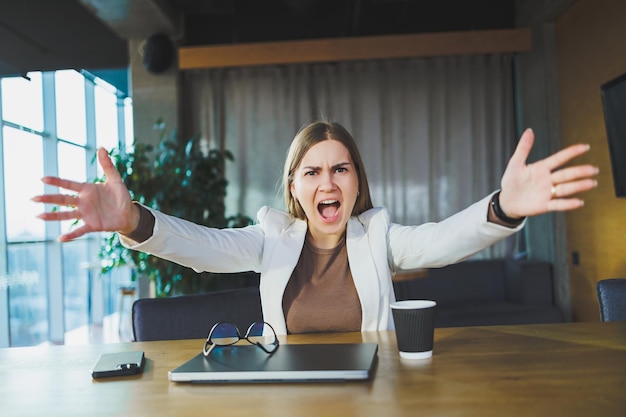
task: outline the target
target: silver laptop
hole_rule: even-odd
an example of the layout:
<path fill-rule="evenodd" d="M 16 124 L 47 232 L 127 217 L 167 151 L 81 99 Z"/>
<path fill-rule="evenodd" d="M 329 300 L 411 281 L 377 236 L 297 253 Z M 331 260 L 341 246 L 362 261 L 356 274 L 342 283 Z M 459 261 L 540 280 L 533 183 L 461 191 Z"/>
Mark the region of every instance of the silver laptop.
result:
<path fill-rule="evenodd" d="M 275 353 L 269 355 L 261 349 L 252 345 L 216 347 L 207 358 L 201 353 L 168 373 L 170 381 L 179 382 L 210 383 L 280 382 L 292 382 L 367 380 L 371 376 L 376 363 L 378 346 L 374 343 L 361 343 L 357 344 L 281 344 Z"/>

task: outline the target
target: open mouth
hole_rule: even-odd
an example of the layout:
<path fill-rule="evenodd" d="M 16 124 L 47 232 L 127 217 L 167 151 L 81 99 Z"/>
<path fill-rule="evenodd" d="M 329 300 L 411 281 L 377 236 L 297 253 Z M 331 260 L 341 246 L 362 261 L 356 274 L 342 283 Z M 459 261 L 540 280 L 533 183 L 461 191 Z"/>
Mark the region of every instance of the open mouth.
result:
<path fill-rule="evenodd" d="M 324 220 L 334 220 L 337 216 L 339 212 L 339 209 L 341 205 L 338 200 L 323 200 L 318 205 L 318 211 Z"/>

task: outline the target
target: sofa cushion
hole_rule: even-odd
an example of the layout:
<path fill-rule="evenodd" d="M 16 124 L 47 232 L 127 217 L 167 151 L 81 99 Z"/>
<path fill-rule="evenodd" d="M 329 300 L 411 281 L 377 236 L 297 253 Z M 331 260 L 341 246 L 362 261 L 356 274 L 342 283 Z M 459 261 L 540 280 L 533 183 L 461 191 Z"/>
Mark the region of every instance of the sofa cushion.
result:
<path fill-rule="evenodd" d="M 442 306 L 491 301 L 507 301 L 507 286 L 505 277 L 505 260 L 477 260 L 475 261 L 468 261 L 439 268 L 428 269 L 426 277 L 408 281 L 403 284 L 403 294 L 396 294 L 397 297 L 410 298 L 432 299 Z"/>
<path fill-rule="evenodd" d="M 536 324 L 562 322 L 563 317 L 559 309 L 553 306 L 524 305 L 506 302 L 494 302 L 490 303 L 477 303 L 463 304 L 447 307 L 437 307 L 435 314 L 435 327 L 451 327 L 472 326 L 495 325 L 528 324 Z"/>
<path fill-rule="evenodd" d="M 423 271 L 422 277 L 410 279 L 411 274 L 405 275 L 393 283 L 397 299 L 432 299 L 438 303 L 435 320 L 435 327 L 545 323 L 562 322 L 564 318 L 559 308 L 555 305 L 554 298 L 552 267 L 550 263 L 545 261 L 503 259 L 471 260 L 439 268 Z"/>
<path fill-rule="evenodd" d="M 546 306 L 554 304 L 553 273 L 551 264 L 545 261 L 525 260 L 508 260 L 505 262 L 506 274 L 506 283 L 508 296 L 508 300 L 512 302 L 528 305 L 542 305 Z"/>

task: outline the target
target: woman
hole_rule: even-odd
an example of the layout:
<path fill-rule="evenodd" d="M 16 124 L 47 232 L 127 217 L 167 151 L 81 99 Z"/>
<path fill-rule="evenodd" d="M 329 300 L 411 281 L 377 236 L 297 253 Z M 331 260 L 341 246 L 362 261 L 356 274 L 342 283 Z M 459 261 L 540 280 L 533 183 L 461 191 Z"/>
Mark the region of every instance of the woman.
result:
<path fill-rule="evenodd" d="M 80 183 L 53 177 L 42 178 L 44 183 L 74 191 L 76 195 L 52 194 L 37 196 L 33 201 L 76 208 L 74 210 L 42 213 L 39 217 L 45 220 L 83 219 L 83 225 L 61 236 L 59 241 L 69 241 L 90 232 L 118 231 L 124 245 L 191 267 L 197 271 L 232 272 L 253 270 L 261 273 L 260 290 L 264 320 L 270 323 L 278 334 L 325 331 L 371 331 L 392 328 L 390 308 L 394 295 L 391 277 L 395 271 L 442 266 L 462 260 L 521 229 L 526 217 L 553 211 L 571 210 L 583 206 L 583 201 L 571 195 L 597 187 L 597 167 L 582 165 L 560 169 L 563 164 L 588 151 L 589 145 L 573 145 L 529 166 L 526 161 L 534 141 L 534 133 L 529 129 L 524 132 L 501 180 L 501 189 L 444 221 L 416 226 L 404 226 L 391 223 L 386 209 L 373 208 L 364 167 L 354 140 L 342 126 L 336 123 L 315 122 L 302 129 L 291 144 L 285 165 L 283 182 L 287 212 L 265 207 L 257 213 L 257 224 L 239 229 L 211 229 L 172 217 L 132 202 L 129 193 L 104 149 L 98 149 L 98 159 L 108 180 L 100 184 Z"/>

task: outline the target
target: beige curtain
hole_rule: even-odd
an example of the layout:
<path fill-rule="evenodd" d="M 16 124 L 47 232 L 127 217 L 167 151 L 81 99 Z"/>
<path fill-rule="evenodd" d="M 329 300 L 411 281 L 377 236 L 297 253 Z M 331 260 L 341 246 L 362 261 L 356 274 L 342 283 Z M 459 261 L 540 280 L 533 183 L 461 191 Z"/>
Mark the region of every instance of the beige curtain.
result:
<path fill-rule="evenodd" d="M 416 224 L 443 219 L 497 189 L 501 175 L 515 145 L 512 55 L 473 55 L 447 57 L 206 70 L 186 72 L 184 76 L 185 125 L 206 138 L 212 145 L 231 150 L 236 160 L 228 165 L 227 214 L 242 213 L 252 217 L 262 205 L 284 208 L 280 185 L 282 170 L 287 149 L 295 133 L 301 126 L 322 116 L 343 124 L 353 135 L 361 150 L 371 188 L 374 205 L 388 207 L 393 221 L 404 224 Z M 518 250 L 516 241 L 512 239 L 481 253 L 477 257 L 513 256 Z"/>

